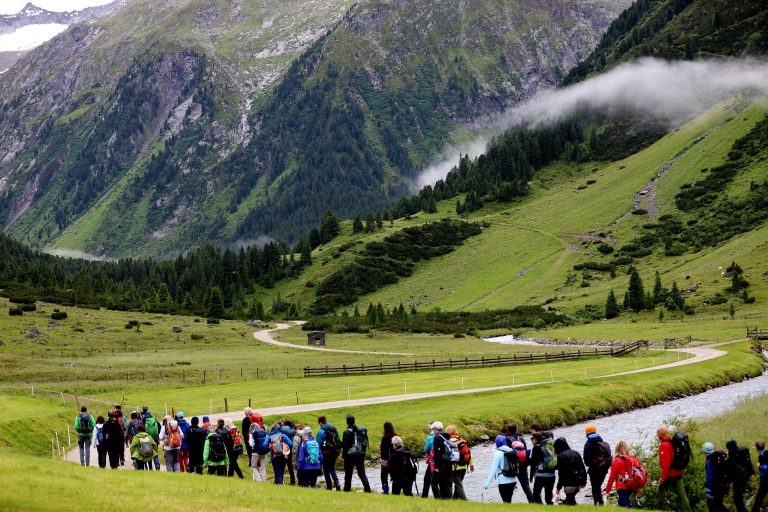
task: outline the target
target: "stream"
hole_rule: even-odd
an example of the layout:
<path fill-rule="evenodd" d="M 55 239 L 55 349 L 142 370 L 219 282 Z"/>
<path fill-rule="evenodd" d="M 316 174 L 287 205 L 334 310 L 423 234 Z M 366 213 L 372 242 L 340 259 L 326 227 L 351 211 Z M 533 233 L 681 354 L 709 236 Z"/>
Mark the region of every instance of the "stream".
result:
<path fill-rule="evenodd" d="M 555 438 L 564 437 L 569 441 L 570 446 L 581 453 L 585 439 L 584 428 L 587 424 L 596 425 L 600 435 L 613 447 L 622 438 L 631 445 L 640 444 L 646 447 L 650 446 L 658 426 L 674 418 L 703 419 L 724 413 L 743 400 L 768 393 L 768 371 L 761 376 L 714 389 L 695 395 L 665 402 L 646 408 L 596 419 L 591 421 L 553 430 Z M 485 444 L 472 447 L 476 473 L 465 476 L 464 485 L 467 498 L 471 501 L 501 502 L 495 481 L 488 490 L 483 490 L 483 484 L 488 475 L 494 450 L 493 445 Z M 371 466 L 366 470 L 373 492 L 381 492 L 380 466 Z M 581 503 L 592 503 L 589 485 L 576 498 Z M 517 486 L 513 498 L 513 503 L 526 503 L 525 494 Z M 420 492 L 422 487 L 424 465 L 421 463 L 417 480 Z M 356 474 L 353 480 L 353 487 L 362 488 Z M 378 446 L 379 439 L 371 439 L 371 446 Z M 343 483 L 343 472 L 339 472 L 339 476 Z M 527 435 L 526 442 L 531 445 Z"/>

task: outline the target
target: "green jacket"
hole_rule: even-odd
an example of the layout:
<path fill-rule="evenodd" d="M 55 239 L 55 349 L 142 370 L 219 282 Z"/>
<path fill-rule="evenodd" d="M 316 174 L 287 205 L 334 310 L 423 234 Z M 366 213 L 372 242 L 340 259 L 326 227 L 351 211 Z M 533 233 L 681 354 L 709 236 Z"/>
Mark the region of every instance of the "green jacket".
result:
<path fill-rule="evenodd" d="M 154 458 L 158 456 L 158 446 L 154 439 L 150 435 L 145 432 L 140 432 L 134 436 L 131 442 L 130 447 L 131 458 L 143 462 L 151 462 Z M 153 448 L 153 452 L 151 456 L 141 457 L 139 449 L 142 440 L 146 438 L 149 439 Z"/>
<path fill-rule="evenodd" d="M 229 463 L 229 459 L 228 454 L 225 449 L 225 456 L 224 460 L 219 462 L 209 461 L 210 444 L 210 440 L 212 437 L 218 435 L 214 432 L 210 432 L 206 438 L 204 447 L 203 460 L 205 466 L 225 466 Z"/>
<path fill-rule="evenodd" d="M 74 427 L 75 431 L 78 433 L 78 437 L 83 438 L 88 438 L 92 437 L 93 433 L 95 430 L 95 419 L 89 413 L 90 423 L 90 433 L 81 433 L 81 426 L 82 418 L 80 414 L 75 418 Z"/>

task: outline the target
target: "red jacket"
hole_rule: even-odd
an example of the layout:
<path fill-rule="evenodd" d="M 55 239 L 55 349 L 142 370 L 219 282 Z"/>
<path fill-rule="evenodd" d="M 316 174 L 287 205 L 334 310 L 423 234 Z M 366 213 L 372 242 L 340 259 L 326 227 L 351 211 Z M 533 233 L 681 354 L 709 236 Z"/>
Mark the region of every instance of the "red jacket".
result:
<path fill-rule="evenodd" d="M 660 465 L 662 473 L 660 478 L 660 482 L 664 482 L 668 478 L 673 478 L 682 476 L 684 472 L 682 470 L 672 469 L 671 465 L 674 458 L 674 450 L 671 441 L 671 439 L 668 435 L 662 442 L 659 449 L 660 461 Z"/>
<path fill-rule="evenodd" d="M 619 480 L 619 476 L 626 473 L 631 474 L 632 470 L 630 461 L 623 457 L 618 455 L 616 455 L 613 460 L 610 471 L 608 480 L 605 491 L 606 495 L 610 493 L 615 482 L 616 490 L 629 490 L 626 482 Z"/>

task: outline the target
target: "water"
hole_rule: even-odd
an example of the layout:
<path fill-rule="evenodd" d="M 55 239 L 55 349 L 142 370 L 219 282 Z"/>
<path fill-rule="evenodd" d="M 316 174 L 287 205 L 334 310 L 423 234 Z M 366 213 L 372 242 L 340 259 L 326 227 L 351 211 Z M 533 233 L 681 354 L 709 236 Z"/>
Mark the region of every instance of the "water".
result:
<path fill-rule="evenodd" d="M 491 343 L 495 343 L 505 345 L 515 345 L 536 346 L 540 345 L 538 342 L 531 340 L 520 338 L 518 338 L 513 335 L 506 335 L 502 336 L 487 338 L 481 338 L 485 341 Z"/>
<path fill-rule="evenodd" d="M 761 376 L 726 386 L 710 390 L 700 394 L 666 402 L 642 409 L 614 415 L 575 425 L 554 430 L 555 437 L 565 437 L 573 448 L 581 453 L 585 439 L 584 428 L 587 424 L 595 425 L 603 439 L 613 446 L 620 440 L 626 440 L 630 445 L 639 444 L 649 448 L 658 426 L 673 418 L 703 419 L 721 414 L 731 409 L 742 400 L 761 395 L 768 394 L 768 371 Z M 487 491 L 482 487 L 490 469 L 494 449 L 492 445 L 484 444 L 472 448 L 475 464 L 475 474 L 467 474 L 463 483 L 469 501 L 501 502 L 495 481 Z M 367 475 L 374 492 L 381 492 L 380 467 L 367 467 Z M 524 495 L 518 486 L 513 497 L 513 503 L 526 503 Z M 582 503 L 592 503 L 586 495 L 590 490 L 588 485 L 578 496 L 577 500 Z M 424 467 L 422 463 L 418 479 L 419 489 L 421 490 Z M 354 487 L 362 487 L 356 475 L 352 482 Z M 378 439 L 371 439 L 371 443 L 378 442 Z M 339 477 L 343 480 L 343 473 L 339 473 Z"/>

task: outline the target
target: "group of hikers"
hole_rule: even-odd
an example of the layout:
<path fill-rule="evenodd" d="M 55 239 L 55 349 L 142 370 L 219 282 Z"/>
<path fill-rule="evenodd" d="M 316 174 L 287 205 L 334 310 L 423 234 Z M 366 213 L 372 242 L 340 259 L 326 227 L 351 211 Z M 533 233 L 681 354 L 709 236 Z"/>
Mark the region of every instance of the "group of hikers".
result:
<path fill-rule="evenodd" d="M 327 490 L 342 490 L 336 470 L 337 458 L 343 458 L 344 491 L 351 492 L 353 473 L 357 473 L 365 492 L 372 492 L 364 464 L 369 443 L 366 427 L 358 426 L 353 415 L 346 416 L 346 427 L 342 434 L 323 416 L 317 418 L 318 428 L 315 436 L 311 427 L 285 420 L 275 422 L 267 429 L 261 415 L 246 407 L 240 429 L 227 417 L 211 424 L 208 416 L 194 417 L 187 423 L 183 412 L 167 415 L 159 423 L 145 405 L 141 412 L 131 412 L 129 421 L 118 405 L 108 412 L 107 418 L 90 416 L 84 406 L 75 420 L 81 465 L 90 465 L 90 445 L 95 443 L 100 468 L 124 466 L 125 448 L 129 448 L 133 465 L 136 470 L 159 470 L 161 448 L 167 472 L 203 473 L 206 466 L 210 475 L 244 477 L 237 461 L 242 454 L 247 457 L 254 481 L 267 483 L 267 464 L 272 464 L 274 484 L 283 485 L 288 471 L 291 485 L 316 488 L 318 477 L 323 474 Z M 562 437 L 555 439 L 553 434 L 535 423 L 530 426 L 530 447 L 515 424 L 508 424 L 505 434 L 496 435 L 493 459 L 483 486 L 487 490 L 495 479 L 502 502 L 510 503 L 518 483 L 529 503 L 552 505 L 564 493 L 564 505 L 575 505 L 577 495 L 589 482 L 594 505 L 604 505 L 604 495 L 616 489 L 619 507 L 632 508 L 632 498 L 648 484 L 648 473 L 625 441 L 620 441 L 612 448 L 598 433 L 594 425 L 586 425 L 583 451 L 579 453 Z M 426 460 L 421 496 L 427 498 L 431 492 L 435 498 L 466 500 L 464 477 L 476 470 L 469 443 L 459 435 L 459 428 L 436 421 L 431 423 L 423 450 Z M 748 449 L 731 440 L 726 443 L 726 451 L 716 450 L 712 442 L 704 443 L 707 504 L 710 512 L 724 512 L 723 499 L 732 491 L 736 512 L 746 512 L 744 497 L 750 480 L 756 472 Z M 386 494 L 413 496 L 414 486 L 418 495 L 419 457 L 407 449 L 391 423 L 386 422 L 380 445 L 382 491 Z M 691 511 L 682 480 L 691 458 L 691 446 L 687 435 L 680 431 L 671 436 L 667 426 L 658 428 L 660 473 L 658 490 L 662 495 L 675 494 L 681 511 Z M 757 472 L 760 481 L 751 512 L 759 512 L 768 491 L 768 457 L 763 440 L 755 444 L 758 456 Z"/>

